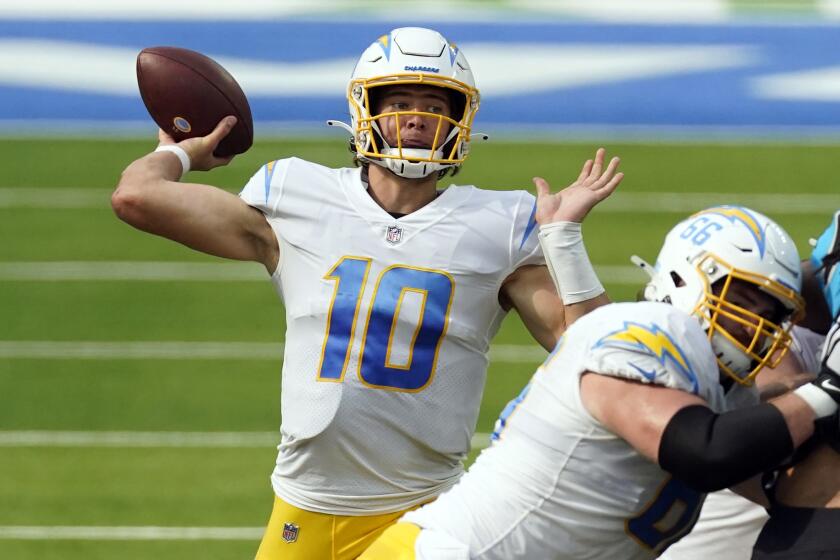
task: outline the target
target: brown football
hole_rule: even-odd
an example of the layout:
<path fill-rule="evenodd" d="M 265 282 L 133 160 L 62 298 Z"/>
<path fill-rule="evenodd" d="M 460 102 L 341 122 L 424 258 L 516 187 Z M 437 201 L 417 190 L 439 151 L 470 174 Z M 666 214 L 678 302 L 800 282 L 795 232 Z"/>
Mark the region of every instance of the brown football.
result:
<path fill-rule="evenodd" d="M 142 99 L 154 121 L 177 141 L 209 134 L 224 116 L 233 115 L 237 117 L 237 123 L 228 135 L 220 143 L 214 153 L 221 158 L 246 152 L 253 144 L 253 121 L 248 100 L 237 82 L 221 65 L 203 54 L 183 48 L 160 46 L 143 49 L 138 55 L 136 67 L 138 84 Z"/>

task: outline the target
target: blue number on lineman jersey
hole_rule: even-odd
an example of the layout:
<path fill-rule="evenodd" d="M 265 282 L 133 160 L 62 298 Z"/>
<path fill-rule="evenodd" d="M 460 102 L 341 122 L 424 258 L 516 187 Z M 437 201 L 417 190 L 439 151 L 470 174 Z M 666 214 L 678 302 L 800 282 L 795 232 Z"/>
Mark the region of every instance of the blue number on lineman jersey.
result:
<path fill-rule="evenodd" d="M 379 276 L 362 343 L 360 373 L 363 382 L 373 387 L 409 391 L 421 390 L 430 382 L 435 368 L 438 348 L 445 332 L 454 288 L 452 278 L 444 272 L 406 267 L 397 265 L 386 269 Z M 358 316 L 358 310 L 371 260 L 344 256 L 324 278 L 337 281 L 328 318 L 327 334 L 318 379 L 322 381 L 341 381 L 346 371 Z M 391 345 L 403 297 L 408 292 L 420 293 L 422 300 L 419 321 L 412 338 L 407 365 L 395 365 L 390 362 Z"/>
<path fill-rule="evenodd" d="M 660 553 L 689 531 L 696 521 L 703 502 L 703 495 L 690 488 L 676 478 L 669 477 L 660 489 L 656 497 L 636 516 L 627 520 L 626 525 L 627 532 L 644 546 L 655 550 Z"/>
<path fill-rule="evenodd" d="M 420 390 L 430 382 L 435 366 L 438 348 L 446 329 L 447 319 L 453 291 L 453 280 L 447 275 L 436 271 L 396 266 L 387 269 L 380 275 L 369 315 L 366 336 L 362 345 L 360 375 L 365 383 L 380 388 L 390 388 L 412 391 Z M 405 366 L 391 364 L 390 351 L 403 297 L 408 292 L 420 293 L 422 300 L 419 323 L 416 327 L 410 345 L 408 359 Z"/>
<path fill-rule="evenodd" d="M 342 257 L 330 270 L 324 278 L 336 281 L 328 317 L 327 335 L 322 354 L 318 377 L 322 381 L 341 381 L 346 371 L 362 292 L 370 266 L 370 259 L 355 257 Z"/>
<path fill-rule="evenodd" d="M 527 395 L 530 389 L 532 381 L 529 381 L 517 397 L 510 401 L 505 407 L 494 425 L 494 430 L 491 434 L 490 438 L 491 442 L 499 441 L 502 433 L 505 428 L 510 417 Z M 554 348 L 544 361 L 541 367 L 546 368 L 563 347 L 565 342 L 565 337 L 561 336 Z"/>
<path fill-rule="evenodd" d="M 505 407 L 494 425 L 494 429 L 490 437 L 491 443 L 499 440 L 509 418 L 524 399 L 530 390 L 531 385 L 530 381 L 520 393 L 517 397 L 510 401 Z"/>

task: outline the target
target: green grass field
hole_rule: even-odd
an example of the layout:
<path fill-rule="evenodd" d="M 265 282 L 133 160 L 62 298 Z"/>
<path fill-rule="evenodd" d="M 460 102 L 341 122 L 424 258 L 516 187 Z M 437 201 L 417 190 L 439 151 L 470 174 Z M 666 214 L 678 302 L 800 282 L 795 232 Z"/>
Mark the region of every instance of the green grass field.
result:
<path fill-rule="evenodd" d="M 77 533 L 43 527 L 207 527 L 260 528 L 267 520 L 273 496 L 268 479 L 276 455 L 270 434 L 279 428 L 280 359 L 206 355 L 197 342 L 223 342 L 234 350 L 254 343 L 264 348 L 283 339 L 283 310 L 268 280 L 132 280 L 95 277 L 118 269 L 116 263 L 215 263 L 222 262 L 129 228 L 111 213 L 108 196 L 123 167 L 154 147 L 152 141 L 28 140 L 0 140 L 0 402 L 0 559 L 251 558 L 259 536 L 225 540 L 121 540 L 69 538 Z M 588 217 L 584 232 L 595 265 L 626 266 L 633 252 L 653 261 L 663 235 L 692 205 L 743 202 L 776 218 L 798 241 L 801 253 L 808 254 L 807 239 L 819 235 L 840 202 L 834 177 L 839 147 L 782 145 L 609 144 L 609 154 L 622 156 L 626 179 L 617 196 Z M 570 182 L 597 145 L 502 143 L 478 145 L 457 182 L 502 188 L 530 188 L 533 175 L 543 175 L 557 188 Z M 293 155 L 334 166 L 350 161 L 342 140 L 335 140 L 264 141 L 226 168 L 189 177 L 234 191 L 265 161 Z M 526 382 L 539 358 L 493 362 L 477 430 L 488 433 L 500 409 Z M 243 432 L 256 435 L 253 443 L 236 447 L 223 443 L 165 443 L 167 433 Z M 640 285 L 630 274 L 601 277 L 614 300 L 631 300 Z M 517 318 L 507 319 L 495 343 L 520 347 L 532 344 Z M 179 343 L 179 358 L 145 354 L 127 343 Z M 119 432 L 125 443 L 84 443 L 100 432 Z M 62 444 L 54 432 L 80 432 L 81 440 Z M 150 432 L 153 442 L 136 447 L 135 432 Z M 56 273 L 81 262 L 87 274 Z M 84 342 L 96 348 L 89 356 L 75 352 Z M 41 442 L 31 442 L 32 431 L 51 432 Z M 667 201 L 644 193 L 678 193 Z M 20 527 L 35 527 L 28 539 Z"/>

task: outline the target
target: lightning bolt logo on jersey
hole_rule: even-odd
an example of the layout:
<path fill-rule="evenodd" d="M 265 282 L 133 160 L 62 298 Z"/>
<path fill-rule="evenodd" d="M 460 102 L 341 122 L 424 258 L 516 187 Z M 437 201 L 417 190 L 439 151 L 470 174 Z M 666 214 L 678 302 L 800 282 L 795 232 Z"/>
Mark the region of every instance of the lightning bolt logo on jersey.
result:
<path fill-rule="evenodd" d="M 603 337 L 595 344 L 594 348 L 603 347 L 609 347 L 624 348 L 644 353 L 657 359 L 662 366 L 659 370 L 647 370 L 630 361 L 627 364 L 634 368 L 649 382 L 654 382 L 658 373 L 664 375 L 667 371 L 667 361 L 680 374 L 691 383 L 691 392 L 696 395 L 698 388 L 697 376 L 683 351 L 667 332 L 655 324 L 646 325 L 641 323 L 625 322 L 622 328 Z"/>
<path fill-rule="evenodd" d="M 469 549 L 469 557 L 493 560 L 521 558 L 649 560 L 655 557 L 692 528 L 704 497 L 680 483 L 599 422 L 586 410 L 579 391 L 583 374 L 619 377 L 697 394 L 717 413 L 744 402 L 745 387 L 737 386 L 724 394 L 716 361 L 707 337 L 697 319 L 667 304 L 654 302 L 616 303 L 595 310 L 575 322 L 563 335 L 563 344 L 534 375 L 526 389 L 506 407 L 497 428 L 502 431 L 491 447 L 485 449 L 456 487 L 417 511 L 407 513 L 402 520 L 421 526 L 429 538 L 416 540 L 417 558 L 440 558 L 444 549 L 433 549 L 434 542 L 459 542 Z"/>

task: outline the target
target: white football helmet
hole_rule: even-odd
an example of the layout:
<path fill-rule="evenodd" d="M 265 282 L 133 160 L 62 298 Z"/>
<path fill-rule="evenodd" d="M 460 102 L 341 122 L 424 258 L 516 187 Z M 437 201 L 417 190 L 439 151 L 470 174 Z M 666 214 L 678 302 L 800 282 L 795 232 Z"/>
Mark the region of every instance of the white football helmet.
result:
<path fill-rule="evenodd" d="M 461 51 L 436 31 L 422 28 L 408 27 L 396 29 L 382 36 L 364 51 L 354 69 L 347 92 L 351 122 L 349 130 L 353 136 L 357 157 L 364 161 L 385 167 L 401 177 L 420 178 L 441 170 L 460 166 L 468 154 L 472 122 L 479 106 L 479 96 L 469 64 Z M 371 91 L 378 87 L 398 84 L 434 86 L 446 89 L 454 101 L 452 118 L 432 113 L 413 111 L 389 112 L 371 116 Z M 395 146 L 387 144 L 379 124 L 382 118 L 405 118 L 412 114 L 437 119 L 436 135 L 430 149 L 402 147 L 399 136 Z M 329 124 L 341 124 L 331 120 Z"/>
<path fill-rule="evenodd" d="M 760 213 L 740 206 L 717 206 L 700 211 L 677 225 L 668 234 L 653 268 L 635 255 L 632 260 L 650 275 L 651 279 L 644 289 L 644 300 L 665 301 L 699 318 L 708 335 L 720 369 L 740 384 L 749 385 L 764 366 L 775 367 L 787 351 L 790 343 L 789 328 L 803 314 L 804 302 L 801 296 L 801 272 L 798 252 L 790 237 L 779 225 Z M 727 300 L 733 281 L 747 282 L 779 301 L 781 313 L 775 317 L 763 317 Z M 746 326 L 745 332 L 752 333 L 750 344 L 741 343 L 721 322 Z"/>

